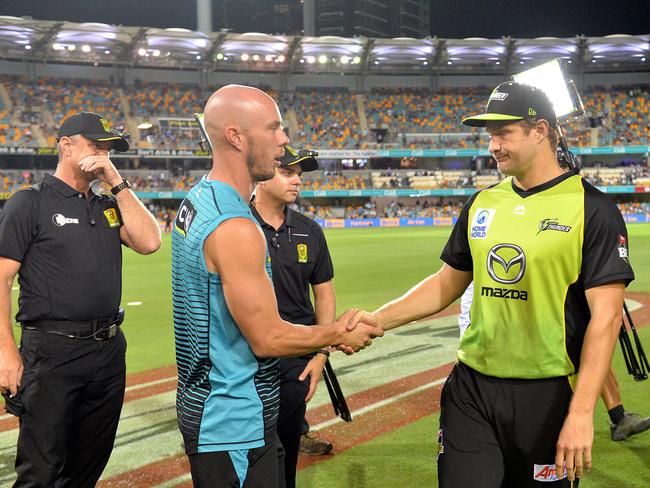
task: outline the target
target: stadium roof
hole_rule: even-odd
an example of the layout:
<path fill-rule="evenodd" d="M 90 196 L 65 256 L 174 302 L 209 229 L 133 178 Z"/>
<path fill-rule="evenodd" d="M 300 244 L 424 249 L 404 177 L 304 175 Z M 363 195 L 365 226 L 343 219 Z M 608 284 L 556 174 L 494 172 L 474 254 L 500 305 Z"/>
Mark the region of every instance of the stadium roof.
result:
<path fill-rule="evenodd" d="M 389 39 L 291 36 L 279 36 L 257 33 L 232 33 L 227 31 L 204 33 L 183 29 L 116 26 L 98 23 L 77 23 L 58 21 L 40 21 L 24 18 L 0 16 L 0 59 L 41 62 L 101 65 L 120 65 L 136 67 L 223 71 L 250 71 L 315 73 L 420 74 L 434 73 L 449 74 L 499 74 L 513 70 L 519 65 L 536 64 L 558 56 L 573 64 L 575 70 L 588 72 L 629 71 L 650 71 L 650 34 L 637 36 L 623 35 L 593 37 L 517 39 L 508 37 L 497 39 L 472 38 L 458 39 L 426 38 L 422 39 L 402 38 Z"/>

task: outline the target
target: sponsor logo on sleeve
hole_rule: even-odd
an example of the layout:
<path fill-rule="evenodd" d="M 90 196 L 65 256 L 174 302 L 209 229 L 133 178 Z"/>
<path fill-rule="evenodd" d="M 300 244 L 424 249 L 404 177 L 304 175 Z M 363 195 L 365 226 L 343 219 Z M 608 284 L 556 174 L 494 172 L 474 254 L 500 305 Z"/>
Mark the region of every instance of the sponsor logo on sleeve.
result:
<path fill-rule="evenodd" d="M 624 235 L 619 235 L 618 238 L 618 248 L 617 246 L 619 257 L 622 259 L 626 262 L 628 262 L 628 248 L 627 239 Z"/>
<path fill-rule="evenodd" d="M 470 239 L 486 239 L 488 231 L 497 209 L 482 209 L 478 208 L 474 214 L 470 230 Z"/>
<path fill-rule="evenodd" d="M 535 464 L 533 471 L 533 479 L 540 482 L 554 482 L 566 478 L 567 474 L 565 468 L 560 475 L 558 475 L 555 464 L 545 465 L 541 465 Z"/>
<path fill-rule="evenodd" d="M 195 209 L 192 204 L 190 200 L 185 199 L 182 203 L 178 211 L 175 223 L 175 230 L 176 230 L 185 237 L 190 228 L 196 213 Z"/>

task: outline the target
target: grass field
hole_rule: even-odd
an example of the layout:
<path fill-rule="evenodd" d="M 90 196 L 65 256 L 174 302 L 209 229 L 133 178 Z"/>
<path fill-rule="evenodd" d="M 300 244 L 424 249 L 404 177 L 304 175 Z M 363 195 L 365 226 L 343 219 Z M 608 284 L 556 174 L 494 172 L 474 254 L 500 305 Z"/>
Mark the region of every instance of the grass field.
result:
<path fill-rule="evenodd" d="M 352 306 L 372 309 L 401 294 L 417 282 L 440 267 L 439 255 L 451 228 L 368 229 L 328 230 L 326 234 L 335 266 L 335 283 L 339 313 Z M 437 430 L 437 416 L 432 402 L 429 415 L 300 470 L 297 485 L 303 488 L 360 488 L 385 486 L 402 487 L 436 486 L 435 437 Z M 174 364 L 174 356 L 170 296 L 170 238 L 166 235 L 161 251 L 151 256 L 144 257 L 125 251 L 123 303 L 128 313 L 124 327 L 128 340 L 127 363 L 130 374 Z M 333 358 L 334 367 L 354 372 L 340 378 L 346 394 L 357 391 L 364 384 L 366 372 L 377 385 L 403 375 L 401 367 L 412 371 L 424 370 L 451 360 L 456 339 L 455 316 L 437 327 L 444 332 L 438 337 L 449 346 L 435 350 L 437 338 L 430 336 L 431 329 L 423 327 L 421 337 L 407 332 L 410 327 L 391 333 L 367 351 L 349 358 Z M 650 488 L 650 432 L 621 443 L 610 442 L 606 411 L 599 405 L 596 421 L 595 469 L 581 486 L 605 488 Z M 124 457 L 136 459 L 146 450 L 180 454 L 179 441 L 173 416 L 173 394 L 166 395 L 164 406 L 147 405 L 145 409 L 166 416 L 159 422 L 148 420 L 144 429 L 164 424 L 163 433 L 170 447 L 163 449 L 163 443 L 138 431 L 145 440 L 141 447 L 126 447 L 116 450 L 108 469 L 110 475 L 125 471 L 119 465 Z M 650 292 L 650 225 L 629 225 L 631 260 L 638 278 L 628 289 L 632 292 Z M 627 409 L 650 415 L 650 381 L 636 384 L 626 373 L 618 350 L 614 360 Z M 415 348 L 424 336 L 432 346 L 429 350 L 399 357 L 392 362 L 383 360 L 398 355 L 389 348 L 409 343 Z M 1 462 L 10 462 L 15 435 L 6 434 L 0 441 Z M 182 482 L 159 484 L 109 484 L 105 486 L 187 486 L 186 474 Z M 327 404 L 326 395 L 320 390 L 311 406 Z M 650 326 L 639 331 L 650 350 Z M 125 407 L 123 418 L 135 418 L 134 407 Z M 383 364 L 383 368 L 370 365 L 370 360 Z M 370 424 L 369 430 L 383 426 Z"/>
<path fill-rule="evenodd" d="M 438 258 L 451 230 L 448 226 L 428 228 L 335 229 L 325 231 L 335 268 L 335 284 L 338 311 L 342 312 L 350 307 L 373 309 L 408 290 L 414 284 L 439 269 L 442 263 Z M 124 256 L 124 269 L 123 304 L 128 312 L 125 327 L 129 340 L 128 361 L 129 371 L 134 372 L 166 365 L 174 362 L 170 296 L 171 292 L 170 274 L 171 248 L 169 236 L 165 236 L 162 249 L 154 255 L 143 257 L 127 250 Z M 630 285 L 629 290 L 650 292 L 650 224 L 629 225 L 631 259 L 637 279 Z M 127 305 L 139 301 L 141 305 Z"/>

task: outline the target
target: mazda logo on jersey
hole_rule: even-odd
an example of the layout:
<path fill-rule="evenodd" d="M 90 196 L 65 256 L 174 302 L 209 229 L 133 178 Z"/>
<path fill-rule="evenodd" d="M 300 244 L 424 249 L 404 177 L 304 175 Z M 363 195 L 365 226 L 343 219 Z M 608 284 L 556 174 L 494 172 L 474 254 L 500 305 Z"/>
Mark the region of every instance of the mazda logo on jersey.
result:
<path fill-rule="evenodd" d="M 520 281 L 524 275 L 526 267 L 526 260 L 524 252 L 522 248 L 513 244 L 497 244 L 490 249 L 487 258 L 487 269 L 490 276 L 494 281 L 503 284 L 514 284 Z"/>

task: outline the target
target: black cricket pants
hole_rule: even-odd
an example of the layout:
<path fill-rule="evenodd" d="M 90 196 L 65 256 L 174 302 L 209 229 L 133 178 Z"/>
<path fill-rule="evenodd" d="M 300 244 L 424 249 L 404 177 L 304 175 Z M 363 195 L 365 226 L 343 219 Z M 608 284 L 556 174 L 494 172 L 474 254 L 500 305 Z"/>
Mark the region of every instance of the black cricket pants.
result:
<path fill-rule="evenodd" d="M 299 452 L 300 440 L 303 429 L 303 423 L 306 410 L 305 399 L 309 390 L 309 377 L 302 382 L 298 378 L 311 358 L 297 357 L 294 358 L 283 358 L 279 359 L 280 375 L 280 403 L 277 429 L 279 437 L 285 452 L 285 470 L 286 488 L 295 488 L 296 471 Z"/>
<path fill-rule="evenodd" d="M 197 453 L 188 456 L 194 488 L 284 488 L 285 479 L 284 470 L 284 450 L 279 440 L 276 436 L 273 441 L 262 447 L 246 450 Z"/>
<path fill-rule="evenodd" d="M 77 488 L 94 487 L 109 459 L 113 446 L 124 397 L 126 369 L 125 364 L 126 341 L 120 329 L 114 338 L 103 341 L 70 338 L 34 330 L 23 329 L 20 351 L 24 366 L 24 373 L 16 403 L 18 407 L 22 404 L 16 462 L 17 480 L 13 487 L 26 488 Z"/>
<path fill-rule="evenodd" d="M 572 394 L 572 389 L 566 377 L 533 380 L 497 378 L 483 375 L 461 363 L 457 363 L 444 385 L 441 396 L 441 409 L 439 437 L 438 474 L 440 488 L 525 488 L 578 487 L 578 479 L 572 485 L 562 473 L 556 473 L 555 466 L 556 443 L 565 419 Z"/>

